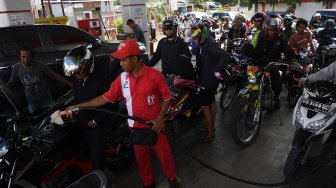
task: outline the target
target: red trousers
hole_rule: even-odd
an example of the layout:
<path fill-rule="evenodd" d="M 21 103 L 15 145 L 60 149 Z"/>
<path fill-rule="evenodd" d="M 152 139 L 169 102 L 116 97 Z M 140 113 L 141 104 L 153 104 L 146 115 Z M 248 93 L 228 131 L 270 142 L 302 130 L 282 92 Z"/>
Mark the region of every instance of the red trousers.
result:
<path fill-rule="evenodd" d="M 152 149 L 154 150 L 161 164 L 163 170 L 165 174 L 169 180 L 174 180 L 176 177 L 176 173 L 174 165 L 174 159 L 168 142 L 167 137 L 160 132 L 160 133 L 156 134 L 158 135 L 158 140 L 155 146 L 134 145 L 133 147 L 134 149 L 137 162 L 140 174 L 140 175 L 145 186 L 147 186 L 151 184 L 155 181 L 153 176 L 151 160 L 150 151 Z"/>

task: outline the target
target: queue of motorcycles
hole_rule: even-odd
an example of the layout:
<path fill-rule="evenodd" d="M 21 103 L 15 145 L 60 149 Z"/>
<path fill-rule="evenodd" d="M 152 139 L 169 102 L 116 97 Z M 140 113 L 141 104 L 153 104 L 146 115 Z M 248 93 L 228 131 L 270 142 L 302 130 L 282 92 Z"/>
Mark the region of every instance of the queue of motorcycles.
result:
<path fill-rule="evenodd" d="M 74 119 L 69 120 L 62 126 L 50 123 L 50 114 L 58 109 L 63 109 L 73 102 L 73 96 L 71 91 L 58 99 L 54 105 L 39 115 L 33 117 L 25 114 L 14 94 L 7 88 L 5 83 L 0 78 L 0 87 L 1 105 L 6 105 L 9 111 L 1 113 L 0 142 L 0 187 L 20 187 L 20 180 L 24 180 L 38 187 L 65 187 L 73 182 L 80 177 L 92 171 L 93 166 L 89 159 L 88 152 L 84 142 L 78 134 L 78 129 L 74 125 Z M 109 138 L 106 150 L 106 162 L 109 167 L 116 168 L 129 164 L 134 158 L 133 153 L 129 139 L 128 127 L 124 118 L 115 118 L 111 125 L 115 125 L 109 131 Z"/>

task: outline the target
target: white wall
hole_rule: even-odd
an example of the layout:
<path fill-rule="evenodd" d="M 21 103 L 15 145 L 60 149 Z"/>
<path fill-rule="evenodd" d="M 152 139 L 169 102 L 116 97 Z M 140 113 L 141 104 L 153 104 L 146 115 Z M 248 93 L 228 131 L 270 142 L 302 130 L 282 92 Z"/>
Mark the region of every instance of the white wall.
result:
<path fill-rule="evenodd" d="M 315 12 L 316 11 L 322 9 L 324 9 L 325 5 L 324 7 L 322 3 L 309 2 L 311 3 L 302 3 L 301 6 L 298 5 L 295 11 L 295 15 L 298 17 L 303 18 L 309 21 Z M 284 3 L 280 4 L 275 5 L 274 10 L 277 11 L 285 11 L 288 9 L 288 5 Z M 254 7 L 250 10 L 249 11 L 247 7 L 241 7 L 240 10 L 244 12 L 247 16 L 252 17 L 254 13 Z M 273 7 L 269 4 L 265 4 L 265 11 L 272 11 L 273 9 Z M 262 11 L 262 5 L 259 4 L 258 9 L 258 11 Z M 336 3 L 335 5 L 334 3 L 333 8 L 336 7 Z"/>

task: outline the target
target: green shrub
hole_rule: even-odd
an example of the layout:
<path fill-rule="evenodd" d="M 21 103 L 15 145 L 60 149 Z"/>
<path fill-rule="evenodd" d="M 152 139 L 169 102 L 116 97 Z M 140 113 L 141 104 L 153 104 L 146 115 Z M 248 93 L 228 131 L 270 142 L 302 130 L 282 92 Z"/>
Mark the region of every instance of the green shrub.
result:
<path fill-rule="evenodd" d="M 118 34 L 120 34 L 124 33 L 123 24 L 123 19 L 120 17 L 119 16 L 116 20 L 117 30 Z"/>

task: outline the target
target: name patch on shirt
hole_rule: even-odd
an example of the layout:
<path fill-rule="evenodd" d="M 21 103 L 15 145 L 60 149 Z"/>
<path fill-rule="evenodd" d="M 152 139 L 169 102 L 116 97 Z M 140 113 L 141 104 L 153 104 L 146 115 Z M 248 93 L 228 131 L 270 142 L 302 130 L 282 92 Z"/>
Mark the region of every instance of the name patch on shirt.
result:
<path fill-rule="evenodd" d="M 153 105 L 154 103 L 154 95 L 150 96 L 148 96 L 147 99 L 148 105 Z"/>

